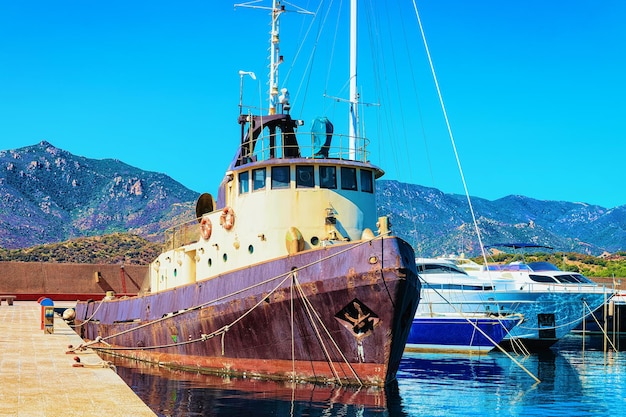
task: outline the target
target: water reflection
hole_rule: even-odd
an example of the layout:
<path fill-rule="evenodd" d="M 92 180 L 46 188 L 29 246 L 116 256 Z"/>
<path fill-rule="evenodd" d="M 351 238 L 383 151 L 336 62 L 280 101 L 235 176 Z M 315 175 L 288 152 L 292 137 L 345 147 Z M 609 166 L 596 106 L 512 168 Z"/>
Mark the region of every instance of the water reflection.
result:
<path fill-rule="evenodd" d="M 625 360 L 616 354 L 606 355 L 602 352 L 602 340 L 573 337 L 558 346 L 555 350 L 529 356 L 515 356 L 519 365 L 500 352 L 477 356 L 446 354 L 407 353 L 403 358 L 398 374 L 398 383 L 386 389 L 374 388 L 353 389 L 257 380 L 246 378 L 231 378 L 172 370 L 142 363 L 109 358 L 118 366 L 118 373 L 135 392 L 160 416 L 223 416 L 227 415 L 282 416 L 420 416 L 515 415 L 535 416 L 558 415 L 594 415 L 626 409 L 625 399 L 623 395 Z M 538 384 L 527 374 L 526 370 L 542 380 Z M 606 398 L 607 393 L 619 398 L 618 403 Z M 583 355 L 581 348 L 584 339 L 588 350 Z"/>
<path fill-rule="evenodd" d="M 248 415 L 261 416 L 266 415 L 291 416 L 407 416 L 403 412 L 397 384 L 385 389 L 371 387 L 358 389 L 322 386 L 306 383 L 298 384 L 243 378 L 223 377 L 168 369 L 140 362 L 107 356 L 102 356 L 107 360 L 111 360 L 116 364 L 118 373 L 149 407 L 160 416 L 217 416 Z"/>

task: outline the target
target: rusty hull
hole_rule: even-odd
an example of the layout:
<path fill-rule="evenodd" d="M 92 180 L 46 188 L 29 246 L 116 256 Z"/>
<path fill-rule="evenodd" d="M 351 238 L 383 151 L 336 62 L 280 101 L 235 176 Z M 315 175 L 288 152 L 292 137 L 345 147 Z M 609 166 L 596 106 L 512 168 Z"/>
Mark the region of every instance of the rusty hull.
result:
<path fill-rule="evenodd" d="M 100 336 L 113 346 L 113 353 L 176 368 L 254 377 L 356 385 L 382 386 L 394 380 L 419 300 L 419 286 L 412 248 L 400 238 L 388 237 L 365 243 L 348 243 L 299 253 L 170 290 L 144 296 L 95 302 L 80 302 L 77 306 L 77 328 L 83 338 L 93 340 Z"/>

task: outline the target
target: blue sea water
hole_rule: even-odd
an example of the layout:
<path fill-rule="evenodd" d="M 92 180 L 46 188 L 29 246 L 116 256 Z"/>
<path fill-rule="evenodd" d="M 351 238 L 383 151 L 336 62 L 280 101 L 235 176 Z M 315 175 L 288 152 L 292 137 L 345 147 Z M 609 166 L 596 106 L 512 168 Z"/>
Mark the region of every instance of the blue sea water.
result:
<path fill-rule="evenodd" d="M 115 359 L 119 374 L 158 416 L 364 416 L 522 416 L 526 417 L 567 416 L 626 416 L 626 352 L 603 352 L 604 339 L 594 336 L 571 335 L 562 340 L 548 352 L 526 356 L 513 355 L 515 361 L 500 352 L 481 355 L 406 353 L 397 376 L 398 382 L 385 390 L 372 388 L 354 389 L 323 387 L 301 384 L 295 387 L 287 383 L 217 377 L 147 366 Z M 618 349 L 626 344 L 626 340 L 616 340 Z M 541 382 L 536 382 L 528 373 L 537 377 Z"/>

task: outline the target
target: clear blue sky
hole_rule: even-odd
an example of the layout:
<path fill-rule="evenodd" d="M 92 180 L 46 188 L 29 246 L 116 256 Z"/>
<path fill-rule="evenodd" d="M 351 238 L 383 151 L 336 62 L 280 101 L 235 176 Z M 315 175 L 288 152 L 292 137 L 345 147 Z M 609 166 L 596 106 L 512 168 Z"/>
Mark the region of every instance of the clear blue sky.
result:
<path fill-rule="evenodd" d="M 197 192 L 214 192 L 238 144 L 239 70 L 255 71 L 258 81 L 244 79 L 244 102 L 258 105 L 266 97 L 268 19 L 265 11 L 236 8 L 228 1 L 88 1 L 82 0 L 0 1 L 0 149 L 14 149 L 46 141 L 72 153 L 91 158 L 116 158 L 141 169 L 163 172 Z M 470 194 L 492 200 L 514 193 L 543 200 L 579 201 L 611 208 L 626 204 L 624 164 L 626 159 L 626 3 L 621 0 L 552 2 L 548 1 L 422 0 L 417 2 Z M 410 1 L 363 2 L 360 10 L 372 12 L 376 20 L 366 16 L 360 28 L 364 42 L 374 39 L 381 58 L 362 46 L 359 53 L 365 66 L 375 63 L 376 71 L 358 70 L 363 101 L 382 104 L 366 108 L 362 114 L 372 142 L 372 161 L 387 171 L 385 178 L 435 187 L 447 193 L 464 193 Z M 335 10 L 329 15 L 313 62 L 322 81 L 299 82 L 310 51 L 297 52 L 307 27 L 313 20 L 312 39 L 323 19 L 289 14 L 282 21 L 281 50 L 286 57 L 280 75 L 292 92 L 293 114 L 309 122 L 324 107 L 332 112 L 338 130 L 346 119 L 340 104 L 321 100 L 321 92 L 344 97 L 347 73 L 341 65 L 329 65 L 329 55 L 342 56 L 348 44 L 345 23 L 335 35 L 337 15 L 345 16 L 347 0 L 341 12 Z M 315 11 L 319 3 L 293 1 L 300 6 Z M 331 69 L 344 71 L 330 76 Z M 306 108 L 301 107 L 307 90 Z"/>

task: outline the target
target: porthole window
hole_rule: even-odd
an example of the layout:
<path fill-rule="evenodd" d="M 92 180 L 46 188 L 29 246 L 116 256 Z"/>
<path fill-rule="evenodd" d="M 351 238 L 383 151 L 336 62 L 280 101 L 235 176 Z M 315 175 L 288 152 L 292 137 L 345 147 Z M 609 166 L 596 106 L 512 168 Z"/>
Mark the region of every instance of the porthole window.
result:
<path fill-rule="evenodd" d="M 177 275 L 177 269 L 175 268 L 173 272 L 174 277 L 178 276 Z"/>
<path fill-rule="evenodd" d="M 319 243 L 319 238 L 317 236 L 313 236 L 310 240 L 310 241 L 313 246 L 317 246 Z"/>
<path fill-rule="evenodd" d="M 254 251 L 254 249 L 253 245 L 249 245 L 248 248 L 249 255 L 250 253 L 251 255 Z"/>
<path fill-rule="evenodd" d="M 224 253 L 223 256 L 223 261 L 226 262 L 228 257 L 226 253 Z"/>
<path fill-rule="evenodd" d="M 212 260 L 210 257 L 207 262 L 208 266 L 211 267 L 212 265 Z"/>

